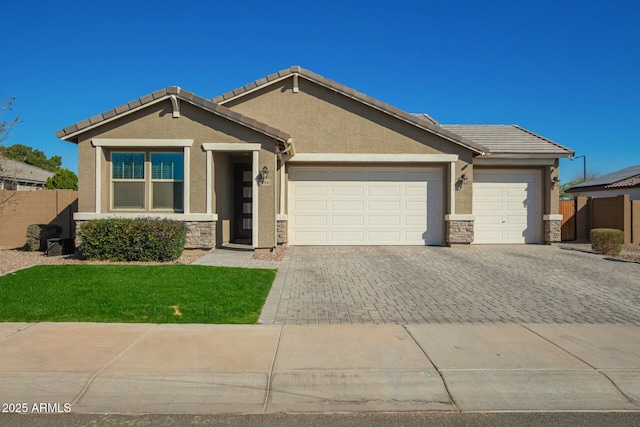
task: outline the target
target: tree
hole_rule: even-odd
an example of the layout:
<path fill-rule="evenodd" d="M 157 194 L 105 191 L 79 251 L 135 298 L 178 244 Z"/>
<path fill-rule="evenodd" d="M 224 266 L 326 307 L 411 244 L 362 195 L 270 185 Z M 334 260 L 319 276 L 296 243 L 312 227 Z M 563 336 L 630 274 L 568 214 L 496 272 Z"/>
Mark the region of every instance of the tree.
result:
<path fill-rule="evenodd" d="M 47 170 L 54 172 L 61 167 L 61 156 L 53 156 L 48 159 L 44 152 L 39 150 L 35 150 L 31 147 L 20 144 L 15 144 L 4 149 L 4 156 L 8 158 L 13 159 L 28 164 Z"/>
<path fill-rule="evenodd" d="M 76 174 L 72 171 L 68 169 L 62 168 L 57 170 L 55 174 L 47 179 L 46 186 L 47 189 L 67 189 L 78 190 L 78 178 Z"/>
<path fill-rule="evenodd" d="M 14 126 L 20 123 L 19 116 L 18 114 L 13 120 L 5 120 L 5 113 L 13 110 L 13 103 L 15 102 L 16 96 L 12 97 L 5 97 L 5 98 L 0 105 L 0 144 L 1 144 L 10 137 Z"/>
<path fill-rule="evenodd" d="M 583 182 L 591 180 L 596 178 L 602 175 L 597 171 L 591 170 L 587 172 L 586 180 L 582 174 L 578 174 L 574 175 L 573 179 L 567 183 L 561 184 L 560 189 L 560 199 L 573 199 L 575 196 L 571 193 L 567 193 L 568 189 Z"/>
<path fill-rule="evenodd" d="M 3 180 L 7 178 L 4 168 L 4 162 L 2 156 L 4 150 L 3 149 L 2 145 L 11 135 L 13 128 L 20 122 L 19 115 L 12 119 L 6 119 L 5 114 L 13 110 L 13 103 L 15 102 L 16 96 L 12 97 L 5 97 L 0 106 L 0 176 Z M 0 211 L 1 211 L 12 203 L 15 193 L 11 192 L 0 191 Z M 0 181 L 2 184 L 2 188 L 4 188 L 4 181 Z"/>

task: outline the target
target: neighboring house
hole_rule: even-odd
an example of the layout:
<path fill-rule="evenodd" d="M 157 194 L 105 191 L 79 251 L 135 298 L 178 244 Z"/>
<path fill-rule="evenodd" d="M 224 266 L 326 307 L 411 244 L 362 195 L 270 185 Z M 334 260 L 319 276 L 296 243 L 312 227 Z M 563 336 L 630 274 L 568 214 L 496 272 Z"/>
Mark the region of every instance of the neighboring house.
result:
<path fill-rule="evenodd" d="M 272 250 L 277 244 L 306 245 L 451 245 L 475 243 L 546 243 L 560 240 L 558 158 L 573 156 L 573 151 L 516 126 L 442 126 L 426 115 L 412 115 L 295 65 L 210 100 L 173 86 L 162 89 L 58 131 L 56 136 L 79 145 L 79 211 L 75 217 L 77 223 L 96 218 L 153 216 L 185 220 L 191 229 L 187 247 L 212 247 L 235 241 L 252 245 L 258 251 Z"/>
<path fill-rule="evenodd" d="M 0 190 L 34 191 L 43 189 L 46 183 L 48 177 L 52 177 L 54 173 L 28 164 L 4 157 L 0 157 Z"/>
<path fill-rule="evenodd" d="M 573 194 L 574 196 L 599 197 L 603 198 L 608 197 L 613 197 L 621 195 L 629 195 L 629 200 L 640 200 L 640 165 L 630 167 L 580 183 L 568 189 L 567 192 Z"/>

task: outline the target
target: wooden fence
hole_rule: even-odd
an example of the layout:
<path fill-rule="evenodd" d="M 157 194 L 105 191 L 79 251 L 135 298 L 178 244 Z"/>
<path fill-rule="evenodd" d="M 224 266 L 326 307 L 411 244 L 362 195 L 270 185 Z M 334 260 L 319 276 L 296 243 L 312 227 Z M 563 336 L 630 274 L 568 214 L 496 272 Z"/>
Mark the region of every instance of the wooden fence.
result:
<path fill-rule="evenodd" d="M 560 212 L 563 216 L 561 227 L 561 241 L 571 241 L 576 240 L 576 203 L 575 198 L 571 200 L 560 200 Z"/>
<path fill-rule="evenodd" d="M 588 197 L 579 197 L 574 200 L 560 201 L 560 212 L 563 216 L 561 233 L 563 241 L 576 240 L 588 240 L 591 228 L 612 228 L 624 231 L 624 243 L 640 244 L 640 200 L 630 200 L 628 194 L 615 197 L 604 198 Z"/>

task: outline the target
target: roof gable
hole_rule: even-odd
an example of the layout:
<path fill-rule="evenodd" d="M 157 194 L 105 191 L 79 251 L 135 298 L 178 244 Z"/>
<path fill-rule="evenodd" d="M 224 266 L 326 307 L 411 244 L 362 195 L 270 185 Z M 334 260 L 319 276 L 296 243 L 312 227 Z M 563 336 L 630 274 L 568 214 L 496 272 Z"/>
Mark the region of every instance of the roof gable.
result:
<path fill-rule="evenodd" d="M 285 143 L 291 139 L 290 135 L 280 130 L 241 114 L 233 111 L 228 108 L 176 86 L 169 86 L 97 115 L 76 123 L 56 132 L 56 137 L 77 143 L 77 136 L 89 130 L 149 106 L 169 99 L 187 102 L 204 110 L 276 139 Z"/>
<path fill-rule="evenodd" d="M 241 87 L 228 92 L 212 99 L 216 103 L 222 104 L 246 95 L 263 88 L 289 78 L 301 78 L 327 88 L 333 91 L 419 128 L 470 150 L 475 154 L 487 154 L 490 149 L 478 143 L 458 135 L 437 125 L 433 119 L 411 114 L 329 79 L 297 66 L 293 66 L 262 78 Z"/>

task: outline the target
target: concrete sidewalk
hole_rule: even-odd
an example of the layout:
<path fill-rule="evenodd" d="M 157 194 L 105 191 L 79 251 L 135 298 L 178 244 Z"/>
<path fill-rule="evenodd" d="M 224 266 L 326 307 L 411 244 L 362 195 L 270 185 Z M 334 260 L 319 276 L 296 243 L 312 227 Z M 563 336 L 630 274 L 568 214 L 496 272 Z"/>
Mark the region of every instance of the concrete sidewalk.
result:
<path fill-rule="evenodd" d="M 255 413 L 415 411 L 572 411 L 607 410 L 640 411 L 640 327 L 624 325 L 554 324 L 502 324 L 300 326 L 260 325 L 256 326 L 59 323 L 0 323 L 0 403 L 25 403 L 29 413 L 47 403 L 51 411 L 70 403 L 71 413 Z"/>

